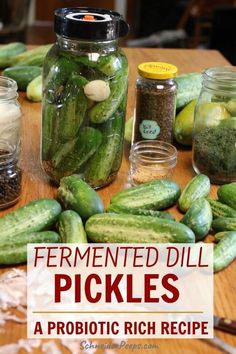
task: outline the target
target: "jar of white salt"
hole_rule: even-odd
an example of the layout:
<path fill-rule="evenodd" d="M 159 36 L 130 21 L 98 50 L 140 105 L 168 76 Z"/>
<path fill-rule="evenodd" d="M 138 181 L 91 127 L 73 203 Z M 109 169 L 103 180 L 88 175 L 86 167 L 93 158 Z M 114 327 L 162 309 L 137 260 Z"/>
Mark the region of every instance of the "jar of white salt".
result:
<path fill-rule="evenodd" d="M 17 99 L 18 98 L 17 89 L 17 83 L 13 80 L 6 77 L 0 76 L 0 140 L 5 141 L 9 144 L 14 145 L 18 150 L 20 142 L 21 118 L 22 114 L 20 106 Z"/>

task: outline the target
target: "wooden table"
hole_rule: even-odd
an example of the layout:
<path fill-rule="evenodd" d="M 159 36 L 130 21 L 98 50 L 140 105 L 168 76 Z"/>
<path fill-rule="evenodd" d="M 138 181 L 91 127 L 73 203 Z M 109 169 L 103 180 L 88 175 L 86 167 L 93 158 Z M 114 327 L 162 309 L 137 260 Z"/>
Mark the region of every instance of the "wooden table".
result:
<path fill-rule="evenodd" d="M 22 166 L 24 170 L 23 183 L 23 193 L 20 202 L 11 209 L 15 209 L 25 204 L 30 201 L 45 197 L 54 197 L 56 194 L 56 189 L 49 184 L 47 178 L 42 171 L 40 167 L 39 151 L 40 149 L 40 125 L 41 105 L 38 103 L 33 103 L 27 102 L 24 94 L 20 94 L 20 100 L 23 111 L 23 125 Z M 125 49 L 130 64 L 129 93 L 127 117 L 131 117 L 134 106 L 134 90 L 138 64 L 145 61 L 165 61 L 176 65 L 179 69 L 179 73 L 185 73 L 195 71 L 201 71 L 207 67 L 225 65 L 229 63 L 216 51 L 161 49 Z M 218 315 L 236 319 L 236 262 L 225 270 L 215 275 L 215 313 Z M 200 340 L 146 340 L 130 340 L 130 342 L 144 344 L 149 344 L 153 343 L 158 344 L 160 348 L 149 352 L 163 354 L 214 354 L 219 353 L 218 349 L 210 346 L 206 341 Z M 174 174 L 174 179 L 182 187 L 189 181 L 194 174 L 191 165 L 191 151 L 187 150 L 179 150 L 177 167 Z M 128 145 L 125 149 L 123 163 L 117 178 L 111 185 L 98 191 L 107 206 L 111 196 L 116 192 L 123 188 L 127 179 L 127 172 L 129 168 L 128 155 Z M 0 331 L 0 345 L 14 342 L 21 338 L 26 338 L 26 326 L 10 322 L 5 326 L 6 331 L 3 335 Z M 230 344 L 236 346 L 236 337 L 232 335 L 226 334 L 216 331 L 215 333 Z M 216 193 L 216 187 L 213 185 L 211 193 L 214 197 Z M 9 209 L 0 213 L 0 217 L 10 211 Z M 148 353 L 148 350 L 139 350 L 140 354 Z M 8 271 L 8 268 L 2 268 L 0 272 Z M 180 215 L 175 209 L 174 213 L 180 218 Z M 62 353 L 68 353 L 65 349 Z M 40 353 L 40 351 L 35 351 L 35 353 Z"/>

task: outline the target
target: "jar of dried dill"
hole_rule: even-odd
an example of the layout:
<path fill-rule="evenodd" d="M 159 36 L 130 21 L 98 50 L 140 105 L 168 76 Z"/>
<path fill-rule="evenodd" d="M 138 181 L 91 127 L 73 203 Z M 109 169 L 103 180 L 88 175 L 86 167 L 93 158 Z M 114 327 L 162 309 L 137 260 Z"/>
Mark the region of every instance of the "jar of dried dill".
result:
<path fill-rule="evenodd" d="M 174 79 L 177 73 L 177 67 L 168 63 L 158 62 L 147 62 L 139 65 L 138 68 L 139 77 L 136 82 L 136 105 L 132 143 L 133 143 L 143 140 L 161 140 L 168 143 L 171 143 L 173 138 L 173 125 L 175 116 L 176 102 L 176 95 L 177 85 Z"/>
<path fill-rule="evenodd" d="M 203 74 L 203 80 L 202 89 L 195 110 L 195 115 L 193 137 L 193 167 L 196 172 L 207 174 L 212 183 L 221 184 L 228 183 L 236 180 L 236 67 L 216 67 L 207 69 Z"/>

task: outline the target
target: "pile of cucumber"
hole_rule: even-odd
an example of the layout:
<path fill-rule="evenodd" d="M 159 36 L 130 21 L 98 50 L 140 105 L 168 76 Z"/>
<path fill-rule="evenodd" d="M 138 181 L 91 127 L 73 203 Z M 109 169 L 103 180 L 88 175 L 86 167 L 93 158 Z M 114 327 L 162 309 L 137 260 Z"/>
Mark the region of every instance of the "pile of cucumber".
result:
<path fill-rule="evenodd" d="M 77 173 L 93 187 L 98 188 L 109 183 L 114 179 L 121 164 L 123 149 L 123 140 L 127 97 L 128 75 L 128 62 L 121 49 L 104 55 L 100 50 L 95 59 L 85 53 L 79 54 L 60 49 L 58 45 L 54 45 L 48 54 L 45 60 L 43 74 L 43 102 L 42 125 L 42 162 L 44 170 L 55 183 L 59 184 L 62 177 Z"/>
<path fill-rule="evenodd" d="M 51 199 L 42 199 L 36 202 L 32 202 L 0 219 L 0 264 L 15 264 L 27 262 L 27 243 L 44 242 L 84 243 L 88 242 L 112 243 L 194 243 L 203 240 L 210 231 L 215 232 L 214 265 L 214 271 L 218 272 L 228 266 L 236 257 L 236 183 L 224 185 L 218 189 L 218 200 L 207 198 L 210 191 L 210 183 L 208 177 L 204 175 L 198 175 L 191 180 L 182 191 L 174 181 L 164 179 L 150 182 L 118 192 L 112 198 L 110 204 L 105 212 L 101 198 L 87 183 L 80 179 L 78 175 L 74 175 L 62 178 L 58 193 L 58 201 Z M 185 214 L 178 223 L 174 218 L 168 211 L 162 211 L 175 204 Z"/>
<path fill-rule="evenodd" d="M 18 86 L 18 89 L 22 91 L 26 91 L 26 95 L 29 100 L 35 102 L 40 102 L 42 99 L 42 66 L 46 55 L 48 51 L 52 45 L 50 44 L 40 46 L 31 50 L 27 50 L 25 44 L 20 42 L 14 42 L 0 47 L 0 69 L 5 69 L 2 71 L 2 75 L 10 78 L 16 81 Z"/>

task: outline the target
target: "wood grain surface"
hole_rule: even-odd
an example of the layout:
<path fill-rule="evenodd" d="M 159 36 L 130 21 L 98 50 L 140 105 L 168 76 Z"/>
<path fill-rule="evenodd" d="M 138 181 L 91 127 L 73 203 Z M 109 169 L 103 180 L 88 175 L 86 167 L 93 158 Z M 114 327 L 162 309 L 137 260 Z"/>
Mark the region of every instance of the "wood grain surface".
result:
<path fill-rule="evenodd" d="M 21 200 L 11 210 L 15 209 L 30 201 L 45 197 L 54 197 L 56 194 L 56 188 L 50 185 L 40 166 L 40 127 L 41 105 L 38 103 L 31 103 L 27 101 L 23 92 L 20 97 L 23 113 L 23 123 L 21 165 L 24 171 L 23 178 L 23 188 Z M 131 116 L 133 111 L 135 99 L 135 82 L 137 75 L 137 65 L 144 61 L 165 61 L 176 65 L 179 69 L 179 73 L 185 73 L 195 71 L 201 71 L 208 67 L 214 66 L 227 65 L 227 61 L 216 51 L 163 49 L 125 49 L 129 62 L 130 69 L 127 117 Z M 214 279 L 214 302 L 215 314 L 229 318 L 236 319 L 236 262 L 225 270 L 216 275 Z M 216 354 L 220 351 L 212 346 L 205 340 L 147 340 L 144 338 L 141 340 L 130 340 L 129 342 L 143 345 L 148 344 L 156 344 L 160 348 L 151 350 L 144 349 L 137 352 L 141 354 L 149 353 L 170 354 Z M 129 147 L 125 146 L 122 166 L 116 180 L 109 186 L 98 191 L 107 206 L 112 195 L 123 188 L 127 180 L 127 175 L 129 168 L 129 162 L 128 157 Z M 194 174 L 191 163 L 191 151 L 178 149 L 178 163 L 173 178 L 182 188 Z M 5 332 L 0 332 L 0 345 L 14 342 L 21 338 L 26 338 L 26 326 L 9 322 L 5 327 Z M 215 334 L 230 344 L 236 347 L 236 336 L 230 335 L 215 331 Z M 212 185 L 211 195 L 215 197 L 217 187 Z M 9 212 L 11 208 L 0 213 L 0 217 Z M 180 219 L 180 215 L 174 208 L 173 213 Z M 124 350 L 115 353 L 123 352 L 131 354 L 132 350 Z M 11 268 L 1 268 L 0 273 L 8 270 Z M 42 353 L 38 349 L 33 353 Z M 62 353 L 69 353 L 64 348 Z M 101 350 L 96 353 L 104 353 Z"/>

